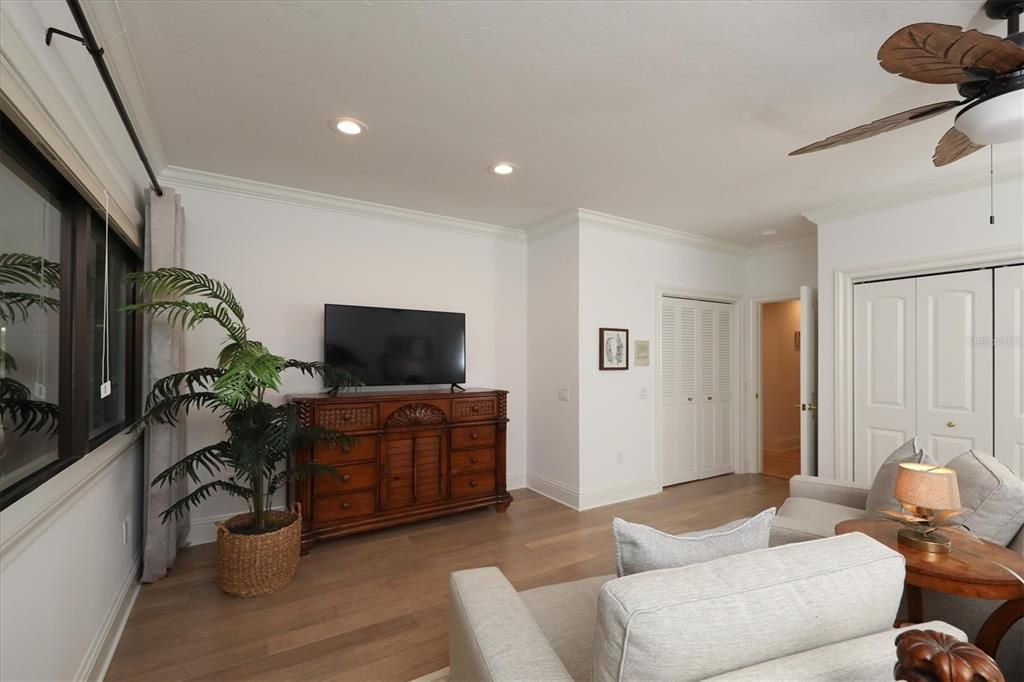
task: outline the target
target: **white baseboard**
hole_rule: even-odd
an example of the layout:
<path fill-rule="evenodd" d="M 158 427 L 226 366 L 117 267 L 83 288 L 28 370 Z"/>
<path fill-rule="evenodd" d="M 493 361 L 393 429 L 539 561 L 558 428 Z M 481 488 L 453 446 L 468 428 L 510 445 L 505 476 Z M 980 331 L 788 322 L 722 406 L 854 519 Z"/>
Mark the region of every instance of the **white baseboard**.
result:
<path fill-rule="evenodd" d="M 588 491 L 580 491 L 578 498 L 578 510 L 585 510 L 634 499 L 660 493 L 663 489 L 655 478 L 641 481 L 605 487 Z"/>
<path fill-rule="evenodd" d="M 131 565 L 126 573 L 121 587 L 92 643 L 75 676 L 74 680 L 100 681 L 104 678 L 141 587 L 139 580 L 141 564 L 141 551 L 133 559 Z"/>
<path fill-rule="evenodd" d="M 578 510 L 579 495 L 578 491 L 562 484 L 537 474 L 527 473 L 526 478 L 526 487 L 540 494 L 575 510 Z"/>

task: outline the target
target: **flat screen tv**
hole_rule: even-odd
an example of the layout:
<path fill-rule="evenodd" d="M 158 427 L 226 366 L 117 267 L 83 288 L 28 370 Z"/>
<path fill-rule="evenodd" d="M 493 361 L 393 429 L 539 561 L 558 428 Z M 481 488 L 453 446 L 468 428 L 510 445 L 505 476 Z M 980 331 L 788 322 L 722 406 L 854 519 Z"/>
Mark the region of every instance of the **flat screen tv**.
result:
<path fill-rule="evenodd" d="M 458 313 L 326 304 L 324 319 L 324 357 L 326 365 L 346 370 L 369 386 L 390 386 L 464 383 L 466 362 L 465 337 L 465 313 Z"/>

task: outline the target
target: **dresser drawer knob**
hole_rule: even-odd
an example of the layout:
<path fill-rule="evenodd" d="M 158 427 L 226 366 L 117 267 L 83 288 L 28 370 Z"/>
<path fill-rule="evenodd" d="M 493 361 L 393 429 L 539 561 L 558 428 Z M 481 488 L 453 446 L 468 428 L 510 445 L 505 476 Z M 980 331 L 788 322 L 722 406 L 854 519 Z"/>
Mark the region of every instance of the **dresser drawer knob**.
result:
<path fill-rule="evenodd" d="M 478 487 L 479 483 L 475 480 L 471 480 L 470 483 L 470 487 L 474 488 Z"/>
<path fill-rule="evenodd" d="M 470 458 L 470 462 L 471 464 L 475 464 L 478 463 L 478 458 L 474 456 Z"/>
<path fill-rule="evenodd" d="M 347 482 L 351 480 L 351 475 L 346 473 L 341 478 L 342 482 Z"/>
<path fill-rule="evenodd" d="M 476 432 L 472 432 L 470 437 L 471 437 L 472 440 L 474 440 L 478 439 L 479 436 L 478 435 Z"/>
<path fill-rule="evenodd" d="M 347 510 L 351 508 L 351 502 L 347 501 L 341 504 L 342 511 L 343 510 Z"/>
<path fill-rule="evenodd" d="M 477 413 L 480 412 L 480 408 L 481 409 L 479 405 L 475 405 L 473 406 L 472 407 L 472 411 L 473 413 Z"/>

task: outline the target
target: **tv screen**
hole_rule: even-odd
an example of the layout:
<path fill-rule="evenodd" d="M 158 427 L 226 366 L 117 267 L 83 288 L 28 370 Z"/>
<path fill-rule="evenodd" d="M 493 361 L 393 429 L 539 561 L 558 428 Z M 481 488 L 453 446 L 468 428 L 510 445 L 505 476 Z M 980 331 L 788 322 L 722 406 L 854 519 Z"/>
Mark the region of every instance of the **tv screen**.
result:
<path fill-rule="evenodd" d="M 324 357 L 326 365 L 346 370 L 369 386 L 465 383 L 465 317 L 463 313 L 440 312 L 326 304 L 324 319 Z"/>

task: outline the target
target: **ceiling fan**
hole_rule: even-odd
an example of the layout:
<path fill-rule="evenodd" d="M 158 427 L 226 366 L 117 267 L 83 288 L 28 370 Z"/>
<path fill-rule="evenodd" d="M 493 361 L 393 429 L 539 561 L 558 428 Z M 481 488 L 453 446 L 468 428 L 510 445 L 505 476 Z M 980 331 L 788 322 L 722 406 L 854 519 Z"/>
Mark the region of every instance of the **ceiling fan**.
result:
<path fill-rule="evenodd" d="M 962 99 L 944 101 L 913 108 L 831 136 L 791 152 L 790 156 L 817 151 L 864 139 L 922 121 L 956 108 L 963 107 L 956 115 L 953 126 L 940 139 L 933 156 L 934 166 L 947 165 L 989 145 L 1024 139 L 1024 33 L 1020 32 L 1019 20 L 1024 8 L 1024 0 L 987 0 L 984 7 L 988 18 L 1007 20 L 1008 34 L 1005 39 L 957 26 L 932 23 L 918 23 L 901 28 L 883 43 L 876 56 L 885 71 L 916 81 L 933 84 L 955 84 Z"/>

